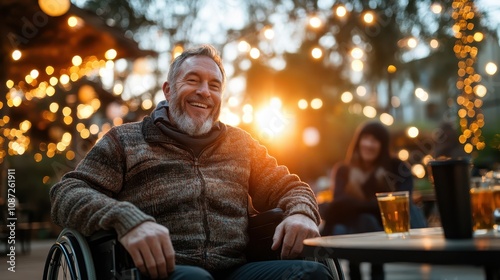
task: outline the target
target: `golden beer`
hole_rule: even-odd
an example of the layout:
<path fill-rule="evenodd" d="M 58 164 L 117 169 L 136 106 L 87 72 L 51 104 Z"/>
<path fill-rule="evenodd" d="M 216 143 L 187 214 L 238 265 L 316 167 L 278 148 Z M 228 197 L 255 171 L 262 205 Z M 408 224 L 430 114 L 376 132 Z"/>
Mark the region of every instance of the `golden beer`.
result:
<path fill-rule="evenodd" d="M 409 233 L 410 225 L 409 200 L 409 196 L 408 192 L 395 192 L 393 193 L 377 193 L 378 204 L 381 214 L 384 230 L 389 236 L 396 235 L 404 235 Z"/>
<path fill-rule="evenodd" d="M 494 204 L 495 208 L 494 211 L 500 211 L 500 183 L 499 185 L 495 185 L 493 188 L 493 196 Z M 500 225 L 498 220 L 498 216 L 495 220 L 495 213 L 494 215 L 494 229 L 495 227 L 496 231 L 500 231 Z"/>
<path fill-rule="evenodd" d="M 493 198 L 496 210 L 500 208 L 500 185 L 495 185 L 493 188 Z"/>
<path fill-rule="evenodd" d="M 492 189 L 487 187 L 483 188 L 471 188 L 470 192 L 471 206 L 473 226 L 473 230 L 485 229 L 488 230 L 493 229 L 494 225 L 494 220 L 493 213 L 495 209 L 495 204 L 494 193 Z"/>

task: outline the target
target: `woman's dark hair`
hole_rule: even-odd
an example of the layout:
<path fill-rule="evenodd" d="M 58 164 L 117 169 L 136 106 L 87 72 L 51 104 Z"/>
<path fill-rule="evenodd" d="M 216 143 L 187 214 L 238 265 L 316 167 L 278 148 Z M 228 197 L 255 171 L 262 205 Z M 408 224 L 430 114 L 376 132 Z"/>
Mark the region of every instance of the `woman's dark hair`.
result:
<path fill-rule="evenodd" d="M 346 158 L 346 164 L 353 166 L 362 167 L 363 165 L 362 159 L 359 152 L 359 143 L 362 136 L 368 134 L 373 136 L 381 143 L 381 147 L 380 152 L 375 161 L 375 165 L 380 166 L 386 167 L 391 157 L 389 149 L 390 145 L 390 136 L 389 131 L 386 126 L 379 122 L 375 121 L 370 121 L 358 126 L 358 127 L 352 140 L 347 151 Z"/>

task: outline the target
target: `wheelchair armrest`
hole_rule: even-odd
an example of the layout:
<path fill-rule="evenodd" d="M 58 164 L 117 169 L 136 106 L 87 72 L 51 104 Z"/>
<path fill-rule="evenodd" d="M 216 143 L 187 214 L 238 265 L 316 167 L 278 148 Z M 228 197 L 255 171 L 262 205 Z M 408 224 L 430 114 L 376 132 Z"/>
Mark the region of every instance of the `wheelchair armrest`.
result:
<path fill-rule="evenodd" d="M 86 238 L 94 261 L 95 270 L 99 279 L 142 279 L 139 271 L 135 266 L 131 257 L 124 247 L 118 240 L 116 232 L 113 230 L 101 230 Z"/>
<path fill-rule="evenodd" d="M 271 250 L 273 240 L 272 240 L 276 227 L 283 219 L 284 213 L 282 209 L 278 208 L 275 208 L 270 210 L 249 216 L 249 223 L 248 227 L 249 241 L 246 252 L 247 261 L 252 262 L 252 261 L 275 260 L 280 259 L 280 254 L 281 250 L 279 249 L 275 251 Z"/>

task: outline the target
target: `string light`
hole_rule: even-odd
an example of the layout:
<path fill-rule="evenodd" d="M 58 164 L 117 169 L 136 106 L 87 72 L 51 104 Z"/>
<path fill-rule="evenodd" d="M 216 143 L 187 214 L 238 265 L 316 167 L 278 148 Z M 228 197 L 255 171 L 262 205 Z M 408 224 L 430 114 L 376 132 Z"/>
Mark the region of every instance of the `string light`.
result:
<path fill-rule="evenodd" d="M 36 69 L 32 69 L 25 76 L 24 80 L 17 83 L 9 79 L 6 84 L 10 90 L 6 93 L 7 106 L 12 107 L 20 107 L 24 99 L 31 102 L 34 98 L 41 99 L 55 95 L 55 90 L 54 86 L 58 84 L 67 85 L 72 82 L 75 82 L 84 77 L 92 75 L 101 69 L 107 66 L 113 65 L 111 59 L 115 59 L 117 55 L 116 50 L 110 49 L 104 55 L 108 60 L 99 59 L 95 56 L 90 56 L 83 59 L 76 54 L 72 59 L 71 66 L 62 69 L 58 72 L 50 65 L 45 67 L 41 72 Z M 0 151 L 0 164 L 7 154 L 11 156 L 16 155 L 21 155 L 30 149 L 31 140 L 29 134 L 31 127 L 31 123 L 27 120 L 21 121 L 19 129 L 6 127 L 10 123 L 10 118 L 5 118 L 0 121 L 0 132 L 4 138 L 0 137 L 0 141 L 7 140 L 7 153 Z M 66 151 L 66 158 L 71 160 L 75 157 L 74 152 L 69 150 L 71 139 L 66 136 L 61 142 L 39 146 L 40 152 L 34 154 L 34 161 L 39 163 L 42 159 L 44 154 L 49 158 L 54 157 L 56 153 L 61 153 Z M 80 119 L 88 119 L 100 108 L 100 102 L 96 97 L 91 100 L 88 100 L 88 104 L 81 104 L 81 106 L 76 108 L 76 116 Z M 54 122 L 58 119 L 57 113 L 61 105 L 54 102 L 52 102 L 42 114 L 43 121 Z M 72 116 L 71 108 L 65 106 L 61 111 L 64 124 L 71 125 L 75 122 Z M 88 129 L 80 131 L 81 138 L 85 139 L 90 136 Z M 41 75 L 46 74 L 45 81 L 38 81 Z M 68 131 L 63 134 L 68 136 Z"/>
<path fill-rule="evenodd" d="M 476 72 L 474 67 L 477 59 L 478 50 L 475 44 L 483 39 L 484 35 L 482 33 L 474 31 L 475 7 L 472 0 L 454 0 L 453 5 L 454 11 L 452 15 L 455 22 L 453 29 L 456 40 L 454 48 L 455 55 L 458 59 L 458 78 L 456 86 L 460 93 L 456 100 L 459 106 L 458 115 L 460 119 L 461 134 L 459 138 L 460 143 L 464 145 L 464 151 L 467 153 L 473 153 L 474 149 L 481 150 L 485 148 L 485 144 L 481 129 L 484 125 L 484 116 L 481 109 L 483 103 L 481 99 L 486 93 L 486 87 L 480 84 L 481 78 Z"/>

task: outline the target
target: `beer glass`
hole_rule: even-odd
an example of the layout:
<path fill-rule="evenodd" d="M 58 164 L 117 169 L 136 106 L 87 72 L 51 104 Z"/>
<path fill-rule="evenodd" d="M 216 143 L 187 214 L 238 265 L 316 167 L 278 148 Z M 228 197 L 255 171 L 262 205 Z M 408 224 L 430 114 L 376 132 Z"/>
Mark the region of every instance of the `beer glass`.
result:
<path fill-rule="evenodd" d="M 390 192 L 376 193 L 376 195 L 385 233 L 390 237 L 404 237 L 409 235 L 410 223 L 409 191 L 400 191 L 398 192 Z"/>
<path fill-rule="evenodd" d="M 490 178 L 480 177 L 476 177 L 471 179 L 470 199 L 471 199 L 471 211 L 473 226 L 473 230 L 476 232 L 492 230 L 495 224 L 494 216 L 495 206 L 494 191 L 490 184 L 491 182 Z"/>

